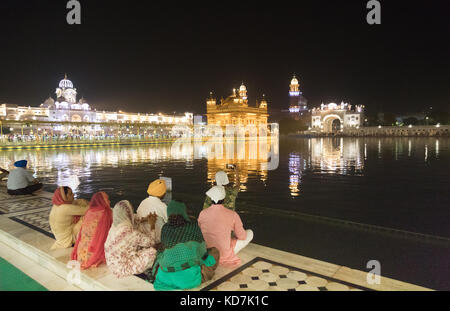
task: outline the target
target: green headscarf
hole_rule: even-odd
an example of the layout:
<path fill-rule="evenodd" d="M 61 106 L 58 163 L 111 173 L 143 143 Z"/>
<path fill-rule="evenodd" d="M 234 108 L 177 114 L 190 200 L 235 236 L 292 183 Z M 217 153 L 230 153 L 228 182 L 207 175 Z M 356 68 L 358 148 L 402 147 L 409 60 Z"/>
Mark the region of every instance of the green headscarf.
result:
<path fill-rule="evenodd" d="M 162 246 L 159 250 L 152 271 L 154 277 L 159 265 L 165 272 L 174 272 L 183 270 L 197 265 L 201 265 L 203 259 L 208 256 L 205 242 L 201 230 L 196 221 L 190 221 L 186 211 L 186 204 L 173 200 L 169 204 L 167 210 L 169 221 L 162 227 L 161 234 L 161 242 Z M 187 222 L 179 223 L 177 221 L 171 222 L 171 216 L 180 215 Z"/>
<path fill-rule="evenodd" d="M 173 200 L 169 203 L 169 204 L 167 208 L 167 216 L 169 217 L 172 215 L 178 215 L 182 216 L 185 220 L 189 222 L 190 220 L 187 214 L 186 207 L 185 203 Z"/>

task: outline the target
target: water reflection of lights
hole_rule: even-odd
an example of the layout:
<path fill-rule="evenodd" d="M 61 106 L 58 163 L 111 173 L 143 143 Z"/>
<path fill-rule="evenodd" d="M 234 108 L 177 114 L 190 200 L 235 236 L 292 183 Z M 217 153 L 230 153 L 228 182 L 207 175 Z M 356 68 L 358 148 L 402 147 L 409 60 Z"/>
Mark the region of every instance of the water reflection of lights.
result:
<path fill-rule="evenodd" d="M 85 179 L 91 177 L 91 167 L 118 167 L 123 164 L 138 163 L 148 163 L 152 165 L 165 161 L 184 161 L 187 167 L 192 166 L 193 158 L 193 146 L 185 145 L 176 150 L 171 149 L 171 145 L 158 145 L 145 147 L 123 148 L 76 149 L 48 150 L 23 150 L 11 152 L 4 152 L 0 157 L 0 167 L 9 169 L 13 169 L 14 162 L 20 159 L 27 159 L 30 167 L 38 177 L 45 178 L 56 184 L 62 184 L 72 175 L 83 176 Z"/>
<path fill-rule="evenodd" d="M 194 147 L 196 155 L 205 154 L 208 161 L 208 170 L 207 177 L 210 184 L 214 182 L 216 172 L 220 170 L 226 170 L 226 164 L 237 164 L 239 168 L 240 189 L 243 193 L 247 191 L 248 180 L 256 178 L 265 183 L 268 177 L 268 165 L 264 165 L 272 158 L 278 158 L 278 138 L 266 139 L 248 140 L 235 140 L 226 139 L 222 142 L 213 143 L 205 147 L 200 144 Z M 234 175 L 229 171 L 230 182 L 234 182 Z"/>
<path fill-rule="evenodd" d="M 378 143 L 378 157 L 381 158 L 381 140 L 379 140 Z"/>
<path fill-rule="evenodd" d="M 225 169 L 226 165 L 231 163 L 240 165 L 240 172 L 241 190 L 246 192 L 249 178 L 255 178 L 265 183 L 268 177 L 267 166 L 262 165 L 279 158 L 278 138 L 237 141 L 227 141 L 219 143 L 206 144 L 202 142 L 198 143 L 184 142 L 174 144 L 125 147 L 115 147 L 84 149 L 30 150 L 19 150 L 12 152 L 0 152 L 0 166 L 11 170 L 15 161 L 21 159 L 28 159 L 30 169 L 34 170 L 35 176 L 45 180 L 46 184 L 56 185 L 65 183 L 74 175 L 79 176 L 83 181 L 84 187 L 91 179 L 96 170 L 107 168 L 117 168 L 132 165 L 147 164 L 152 167 L 158 167 L 160 163 L 174 162 L 183 163 L 187 169 L 192 169 L 195 160 L 208 159 L 208 181 L 213 182 L 216 171 Z"/>
<path fill-rule="evenodd" d="M 301 159 L 298 153 L 291 153 L 289 156 L 289 165 L 290 179 L 289 188 L 292 196 L 294 197 L 299 195 L 300 190 L 299 188 L 301 176 Z"/>
<path fill-rule="evenodd" d="M 314 168 L 318 168 L 325 173 L 332 173 L 347 174 L 348 168 L 354 168 L 355 172 L 361 171 L 364 167 L 364 160 L 361 156 L 362 152 L 358 139 L 346 139 L 348 140 L 340 139 L 338 140 L 330 138 L 322 138 L 318 139 L 311 139 L 311 166 Z M 367 156 L 367 151 L 365 148 L 364 154 Z"/>

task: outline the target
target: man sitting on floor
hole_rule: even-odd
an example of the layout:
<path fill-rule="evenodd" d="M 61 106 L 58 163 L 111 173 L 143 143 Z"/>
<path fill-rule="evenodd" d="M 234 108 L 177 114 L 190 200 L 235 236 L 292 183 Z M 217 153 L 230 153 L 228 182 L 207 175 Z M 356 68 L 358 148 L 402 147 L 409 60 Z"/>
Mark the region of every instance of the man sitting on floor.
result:
<path fill-rule="evenodd" d="M 13 195 L 26 195 L 31 194 L 36 191 L 41 189 L 44 185 L 34 178 L 31 172 L 26 170 L 27 162 L 26 160 L 22 160 L 14 163 L 15 169 L 10 172 L 7 183 L 8 194 Z"/>

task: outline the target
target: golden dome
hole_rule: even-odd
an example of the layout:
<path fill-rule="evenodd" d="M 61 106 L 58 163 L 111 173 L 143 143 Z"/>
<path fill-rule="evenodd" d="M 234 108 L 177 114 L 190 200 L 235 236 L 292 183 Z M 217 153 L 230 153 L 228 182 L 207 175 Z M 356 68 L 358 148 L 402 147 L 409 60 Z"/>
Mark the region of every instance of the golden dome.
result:
<path fill-rule="evenodd" d="M 293 78 L 291 81 L 291 85 L 298 85 L 299 83 L 295 76 L 295 74 Z"/>

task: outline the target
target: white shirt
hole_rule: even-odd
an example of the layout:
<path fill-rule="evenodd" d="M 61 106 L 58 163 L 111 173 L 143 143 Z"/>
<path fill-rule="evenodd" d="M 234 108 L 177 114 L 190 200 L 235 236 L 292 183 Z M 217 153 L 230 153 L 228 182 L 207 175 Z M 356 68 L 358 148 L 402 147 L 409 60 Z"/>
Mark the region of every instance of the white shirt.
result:
<path fill-rule="evenodd" d="M 31 182 L 35 179 L 32 173 L 24 168 L 20 168 L 18 167 L 11 171 L 8 177 L 7 186 L 8 190 L 15 190 L 22 189 L 28 187 Z"/>
<path fill-rule="evenodd" d="M 146 217 L 151 213 L 156 213 L 157 217 L 158 215 L 155 225 L 156 241 L 160 243 L 161 230 L 163 225 L 168 222 L 167 209 L 167 205 L 158 198 L 156 197 L 150 196 L 143 200 L 139 206 L 137 210 L 137 216 L 141 218 Z"/>

